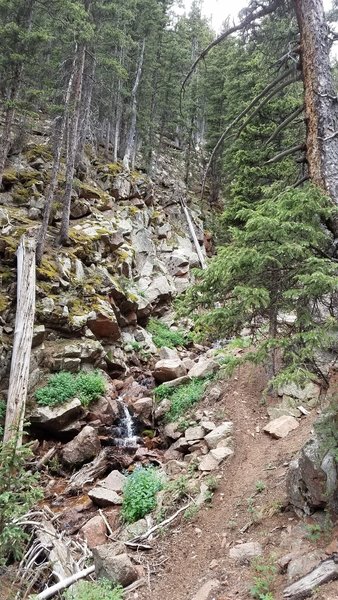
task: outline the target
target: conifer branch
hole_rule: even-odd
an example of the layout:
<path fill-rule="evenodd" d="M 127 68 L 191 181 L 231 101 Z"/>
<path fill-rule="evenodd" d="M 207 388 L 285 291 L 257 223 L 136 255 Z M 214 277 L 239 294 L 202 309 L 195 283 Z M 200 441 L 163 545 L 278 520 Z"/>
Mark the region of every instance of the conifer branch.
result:
<path fill-rule="evenodd" d="M 214 147 L 204 173 L 202 184 L 201 196 L 203 198 L 207 176 L 216 154 L 218 150 L 226 138 L 229 132 L 256 104 L 259 100 L 264 99 L 242 125 L 236 136 L 237 138 L 250 121 L 269 100 L 290 84 L 298 80 L 298 76 L 295 77 L 294 70 L 287 70 L 276 78 L 269 84 L 256 96 L 253 99 L 250 103 L 228 126 L 222 134 Z M 286 78 L 292 73 L 292 78 L 284 82 L 277 87 L 274 87 Z M 268 95 L 264 98 L 267 93 Z"/>
<path fill-rule="evenodd" d="M 265 162 L 265 165 L 271 164 L 275 163 L 289 155 L 293 154 L 299 151 L 305 151 L 306 149 L 306 144 L 302 143 L 287 149 L 279 153 L 269 160 Z"/>
<path fill-rule="evenodd" d="M 240 23 L 229 28 L 214 40 L 202 51 L 194 62 L 183 82 L 182 87 L 182 91 L 184 91 L 186 85 L 191 76 L 199 63 L 206 57 L 210 50 L 226 39 L 234 33 L 241 31 L 250 25 L 255 21 L 275 11 L 281 3 L 281 0 L 275 0 L 266 6 L 259 5 L 255 2 L 252 3 L 253 6 L 251 11 L 247 15 Z M 261 9 L 257 11 L 257 5 Z"/>
<path fill-rule="evenodd" d="M 297 116 L 303 112 L 304 108 L 304 103 L 303 105 L 299 107 L 282 122 L 275 130 L 269 138 L 266 143 L 266 145 L 267 145 L 273 141 L 279 133 L 289 125 Z"/>

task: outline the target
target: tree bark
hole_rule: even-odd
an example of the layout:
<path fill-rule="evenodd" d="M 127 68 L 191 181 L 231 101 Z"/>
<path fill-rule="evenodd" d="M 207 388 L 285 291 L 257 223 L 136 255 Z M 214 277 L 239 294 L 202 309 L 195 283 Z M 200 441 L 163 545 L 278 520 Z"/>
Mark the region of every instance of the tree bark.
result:
<path fill-rule="evenodd" d="M 17 252 L 17 302 L 13 348 L 10 375 L 3 443 L 9 442 L 14 438 L 16 447 L 21 446 L 29 376 L 30 360 L 35 310 L 35 284 L 36 280 L 35 265 L 35 253 L 36 241 L 34 236 L 27 234 L 22 237 Z"/>
<path fill-rule="evenodd" d="M 66 180 L 65 191 L 63 199 L 63 208 L 60 233 L 60 242 L 63 244 L 67 243 L 68 238 L 71 198 L 75 166 L 76 155 L 78 143 L 78 134 L 82 92 L 85 55 L 85 46 L 83 45 L 78 47 L 77 56 L 75 78 L 74 76 L 73 103 L 73 109 L 72 113 L 69 117 L 68 142 L 68 147 L 66 171 Z"/>
<path fill-rule="evenodd" d="M 300 33 L 301 51 L 301 67 L 303 75 L 306 125 L 307 129 L 307 157 L 310 180 L 315 184 L 328 192 L 334 204 L 338 204 L 338 103 L 331 70 L 329 54 L 330 50 L 329 30 L 326 21 L 322 0 L 294 0 L 294 4 Z M 336 223 L 335 234 L 338 235 L 338 223 Z"/>
<path fill-rule="evenodd" d="M 76 164 L 77 169 L 80 166 L 83 160 L 84 150 L 89 127 L 90 113 L 96 66 L 95 55 L 90 54 L 88 60 L 88 64 L 86 72 L 84 76 L 82 94 L 82 98 L 79 121 L 79 131 L 77 151 Z"/>
<path fill-rule="evenodd" d="M 131 121 L 129 130 L 127 138 L 127 143 L 125 152 L 123 160 L 123 166 L 126 171 L 129 171 L 129 166 L 130 160 L 133 154 L 134 148 L 136 130 L 137 112 L 137 93 L 141 78 L 143 65 L 145 45 L 145 38 L 142 43 L 140 55 L 138 63 L 137 72 L 132 92 L 131 98 L 132 110 Z"/>
<path fill-rule="evenodd" d="M 50 183 L 47 191 L 42 223 L 38 236 L 36 255 L 36 261 L 38 265 L 41 263 L 42 257 L 44 250 L 46 236 L 55 192 L 57 185 L 57 178 L 59 171 L 63 144 L 65 133 L 68 112 L 71 93 L 75 71 L 75 60 L 74 58 L 72 71 L 69 80 L 64 103 L 64 110 L 55 140 L 54 153 L 54 160 L 52 170 Z"/>

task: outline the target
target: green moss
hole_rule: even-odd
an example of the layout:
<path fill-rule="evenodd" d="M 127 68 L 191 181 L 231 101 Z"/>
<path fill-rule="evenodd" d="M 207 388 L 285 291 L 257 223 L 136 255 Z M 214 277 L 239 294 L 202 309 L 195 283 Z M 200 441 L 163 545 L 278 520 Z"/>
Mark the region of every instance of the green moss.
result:
<path fill-rule="evenodd" d="M 29 189 L 25 187 L 21 184 L 18 184 L 14 186 L 12 193 L 12 198 L 14 202 L 20 205 L 25 204 L 26 204 L 29 199 L 31 195 L 31 193 Z"/>
<path fill-rule="evenodd" d="M 7 268 L 4 266 L 2 267 L 0 267 L 0 282 L 4 285 L 11 282 L 14 278 L 14 274 L 11 269 Z"/>
<path fill-rule="evenodd" d="M 135 206 L 129 206 L 128 208 L 128 212 L 130 216 L 134 216 L 140 212 L 140 209 Z"/>
<path fill-rule="evenodd" d="M 118 163 L 105 163 L 107 164 L 102 164 L 98 169 L 98 173 L 108 173 L 111 175 L 115 176 L 121 172 L 122 170 L 122 165 Z"/>
<path fill-rule="evenodd" d="M 43 144 L 37 144 L 33 146 L 31 144 L 30 147 L 24 154 L 28 162 L 32 162 L 38 158 L 42 157 L 41 158 L 46 161 L 50 161 L 53 159 L 53 155 L 51 150 L 47 145 Z"/>
<path fill-rule="evenodd" d="M 10 303 L 10 301 L 9 297 L 3 294 L 0 294 L 0 313 L 3 313 L 8 307 Z"/>
<path fill-rule="evenodd" d="M 5 169 L 3 173 L 2 180 L 4 185 L 6 186 L 10 186 L 15 184 L 18 180 L 17 171 L 14 169 Z"/>
<path fill-rule="evenodd" d="M 59 279 L 59 272 L 55 261 L 49 257 L 44 257 L 42 260 L 40 265 L 37 269 L 37 273 L 39 278 L 46 281 L 54 281 Z"/>

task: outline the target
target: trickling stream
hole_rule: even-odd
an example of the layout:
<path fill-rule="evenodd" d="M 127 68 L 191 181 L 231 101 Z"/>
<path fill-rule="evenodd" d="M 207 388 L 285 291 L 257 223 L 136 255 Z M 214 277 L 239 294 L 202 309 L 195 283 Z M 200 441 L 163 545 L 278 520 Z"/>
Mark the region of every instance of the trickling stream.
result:
<path fill-rule="evenodd" d="M 115 440 L 115 443 L 120 446 L 133 447 L 138 446 L 140 441 L 139 436 L 135 435 L 137 430 L 135 420 L 131 414 L 127 406 L 123 400 L 123 397 L 119 397 L 117 400 L 118 403 L 123 416 L 122 417 L 119 424 L 119 428 L 121 432 L 121 438 Z"/>

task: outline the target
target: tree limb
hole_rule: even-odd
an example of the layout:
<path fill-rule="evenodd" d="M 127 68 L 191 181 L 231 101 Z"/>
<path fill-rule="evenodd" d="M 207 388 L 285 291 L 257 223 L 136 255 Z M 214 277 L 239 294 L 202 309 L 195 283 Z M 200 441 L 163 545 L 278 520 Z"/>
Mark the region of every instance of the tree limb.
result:
<path fill-rule="evenodd" d="M 306 144 L 302 143 L 287 149 L 280 153 L 279 153 L 269 160 L 265 162 L 266 166 L 268 164 L 272 164 L 279 161 L 280 160 L 289 155 L 297 152 L 302 150 L 306 150 Z"/>
<path fill-rule="evenodd" d="M 262 98 L 269 92 L 270 92 L 257 107 L 253 113 L 244 121 L 239 130 L 236 137 L 238 137 L 243 130 L 254 116 L 258 113 L 265 104 L 289 84 L 293 83 L 298 79 L 295 75 L 293 70 L 289 70 L 284 73 L 275 79 L 263 89 L 261 93 L 256 96 L 250 103 L 228 126 L 218 140 L 212 152 L 204 173 L 202 184 L 201 196 L 203 196 L 205 188 L 206 179 L 215 156 L 218 150 L 229 132 L 256 104 Z M 294 77 L 287 81 L 283 80 L 292 73 Z M 275 86 L 282 81 L 284 82 L 277 87 Z"/>
<path fill-rule="evenodd" d="M 83 570 L 73 574 L 73 575 L 60 581 L 54 585 L 46 589 L 42 592 L 35 597 L 40 600 L 45 600 L 53 596 L 60 591 L 65 589 L 79 580 L 86 577 L 95 571 L 94 565 Z"/>
<path fill-rule="evenodd" d="M 266 143 L 266 145 L 267 145 L 275 139 L 277 135 L 293 121 L 297 116 L 303 112 L 304 108 L 304 103 L 303 105 L 299 107 L 282 122 L 275 130 L 269 138 Z"/>
<path fill-rule="evenodd" d="M 253 8 L 251 12 L 237 25 L 233 25 L 214 40 L 203 50 L 193 64 L 183 82 L 182 86 L 182 90 L 184 90 L 185 86 L 195 69 L 202 59 L 204 59 L 212 48 L 216 46 L 232 34 L 244 29 L 254 21 L 274 12 L 281 3 L 281 0 L 275 0 L 267 6 L 259 6 L 260 10 L 256 11 L 257 3 Z"/>

